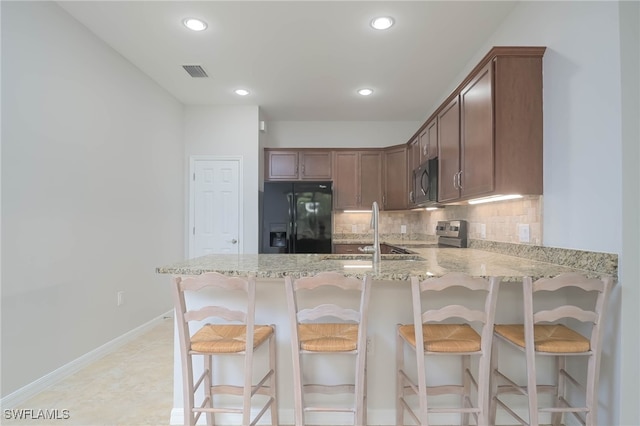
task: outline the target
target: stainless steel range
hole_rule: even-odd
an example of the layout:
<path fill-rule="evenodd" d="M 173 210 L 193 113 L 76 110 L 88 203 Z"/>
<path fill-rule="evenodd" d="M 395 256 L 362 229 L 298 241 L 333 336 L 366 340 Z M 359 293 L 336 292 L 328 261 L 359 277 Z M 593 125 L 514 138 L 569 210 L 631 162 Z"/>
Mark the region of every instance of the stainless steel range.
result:
<path fill-rule="evenodd" d="M 438 237 L 438 246 L 447 246 L 463 248 L 467 248 L 467 222 L 464 220 L 452 220 L 450 221 L 438 221 L 436 227 L 436 234 Z"/>

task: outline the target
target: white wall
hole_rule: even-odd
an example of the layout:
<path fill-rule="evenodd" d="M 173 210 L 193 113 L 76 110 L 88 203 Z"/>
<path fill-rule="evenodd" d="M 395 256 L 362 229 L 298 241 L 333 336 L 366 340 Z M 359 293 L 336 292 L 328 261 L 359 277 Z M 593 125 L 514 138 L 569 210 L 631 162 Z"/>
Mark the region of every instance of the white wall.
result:
<path fill-rule="evenodd" d="M 543 232 L 544 244 L 548 246 L 616 253 L 620 251 L 621 239 L 620 228 L 615 226 L 620 219 L 621 197 L 620 63 L 618 9 L 618 2 L 525 2 L 517 6 L 501 27 L 491 36 L 485 45 L 469 63 L 467 71 L 494 45 L 534 45 L 547 47 L 543 60 L 544 138 L 544 191 Z"/>
<path fill-rule="evenodd" d="M 259 160 L 260 156 L 259 141 L 259 108 L 255 106 L 233 106 L 223 107 L 185 106 L 184 125 L 185 158 L 188 163 L 190 156 L 199 155 L 242 156 L 243 160 L 243 208 L 244 216 L 242 220 L 243 230 L 242 253 L 257 253 L 259 237 L 258 214 L 258 196 L 260 176 L 260 169 Z M 182 180 L 188 185 L 186 173 Z"/>
<path fill-rule="evenodd" d="M 182 105 L 52 2 L 2 2 L 2 395 L 7 395 L 172 308 L 167 277 L 155 275 L 155 267 L 182 258 L 183 184 Z M 116 307 L 116 291 L 125 291 L 125 305 Z"/>
<path fill-rule="evenodd" d="M 352 121 L 274 121 L 267 123 L 267 129 L 268 141 L 265 147 L 274 148 L 287 148 L 291 147 L 302 148 L 306 147 L 339 148 L 384 147 L 405 143 L 418 129 L 422 123 L 410 121 L 396 122 Z"/>
<path fill-rule="evenodd" d="M 621 71 L 622 95 L 622 151 L 623 155 L 622 170 L 623 175 L 622 184 L 623 197 L 622 204 L 622 225 L 624 230 L 622 238 L 622 255 L 620 259 L 620 277 L 623 284 L 622 317 L 621 361 L 619 365 L 621 384 L 620 425 L 634 425 L 640 418 L 640 406 L 637 402 L 637 387 L 640 382 L 640 312 L 640 261 L 640 184 L 640 119 L 640 61 L 640 2 L 620 2 Z"/>

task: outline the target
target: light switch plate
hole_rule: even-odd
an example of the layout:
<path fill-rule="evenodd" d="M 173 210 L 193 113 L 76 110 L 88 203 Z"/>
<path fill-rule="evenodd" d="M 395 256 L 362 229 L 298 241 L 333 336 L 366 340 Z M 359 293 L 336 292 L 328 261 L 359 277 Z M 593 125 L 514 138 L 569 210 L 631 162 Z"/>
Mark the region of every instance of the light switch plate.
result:
<path fill-rule="evenodd" d="M 356 233 L 358 232 L 357 225 L 353 224 L 352 226 L 351 224 L 351 231 L 352 233 Z"/>
<path fill-rule="evenodd" d="M 482 239 L 486 239 L 486 224 L 482 223 L 484 224 L 480 224 L 480 238 Z"/>
<path fill-rule="evenodd" d="M 529 224 L 520 224 L 518 225 L 518 229 L 519 241 L 522 242 L 529 242 L 530 240 L 530 229 Z"/>
<path fill-rule="evenodd" d="M 407 229 L 406 225 L 401 225 L 400 230 L 401 234 L 405 234 L 407 233 Z"/>

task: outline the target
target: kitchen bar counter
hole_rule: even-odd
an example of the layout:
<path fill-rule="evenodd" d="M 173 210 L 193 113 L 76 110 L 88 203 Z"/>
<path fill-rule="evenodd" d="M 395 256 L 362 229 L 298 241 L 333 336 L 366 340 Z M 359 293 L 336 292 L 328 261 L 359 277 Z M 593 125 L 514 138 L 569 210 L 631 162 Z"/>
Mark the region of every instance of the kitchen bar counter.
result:
<path fill-rule="evenodd" d="M 275 324 L 277 328 L 277 355 L 279 365 L 286 366 L 291 364 L 290 329 L 283 278 L 286 274 L 295 277 L 311 275 L 324 271 L 339 271 L 351 276 L 360 277 L 368 273 L 374 278 L 374 289 L 371 294 L 368 334 L 373 346 L 367 357 L 369 371 L 376 372 L 368 376 L 368 416 L 371 424 L 386 425 L 395 424 L 395 387 L 388 384 L 395 383 L 395 342 L 396 324 L 406 324 L 412 321 L 410 276 L 414 275 L 424 278 L 431 276 L 440 276 L 449 272 L 465 272 L 474 276 L 499 276 L 504 278 L 498 297 L 496 319 L 497 323 L 514 323 L 522 321 L 522 286 L 516 284 L 522 282 L 522 276 L 542 277 L 553 276 L 565 272 L 579 272 L 589 276 L 616 275 L 617 256 L 599 253 L 559 251 L 557 257 L 531 247 L 525 254 L 531 253 L 531 257 L 517 256 L 497 252 L 505 247 L 489 246 L 482 248 L 428 248 L 428 241 L 396 241 L 387 238 L 387 243 L 404 246 L 415 253 L 382 255 L 383 261 L 374 269 L 369 254 L 358 255 L 314 254 L 269 254 L 209 255 L 157 268 L 157 273 L 177 275 L 193 275 L 214 271 L 233 276 L 250 274 L 257 277 L 256 300 L 256 323 Z M 293 381 L 291 369 L 281 368 L 278 373 L 280 424 L 293 424 Z M 182 408 L 181 367 L 177 346 L 174 367 L 174 406 L 171 424 L 180 424 Z M 443 357 L 438 359 L 437 380 L 450 381 L 459 371 L 459 359 Z M 350 365 L 341 365 L 328 372 L 327 380 L 337 382 L 350 373 Z M 348 424 L 352 417 L 346 415 L 322 424 Z M 443 415 L 439 424 L 453 424 L 459 420 L 459 416 Z M 571 264 L 588 265 L 583 269 L 569 266 L 561 259 L 573 259 Z M 207 295 L 194 295 L 196 303 L 205 303 Z M 540 259 L 559 259 L 558 263 L 535 260 Z M 235 419 L 225 419 L 225 424 L 237 424 Z M 241 367 L 234 378 L 241 381 Z M 312 417 L 311 422 L 316 424 L 321 421 Z M 197 372 L 201 372 L 201 365 L 195 365 Z M 497 424 L 505 424 L 501 418 Z"/>
<path fill-rule="evenodd" d="M 183 275 L 191 275 L 214 271 L 229 275 L 253 275 L 259 278 L 281 278 L 287 275 L 295 277 L 311 275 L 325 271 L 342 271 L 346 275 L 359 277 L 369 273 L 374 280 L 395 281 L 407 281 L 412 276 L 423 278 L 434 276 L 441 276 L 449 272 L 463 272 L 475 276 L 502 276 L 504 281 L 520 281 L 524 275 L 536 278 L 553 276 L 566 272 L 577 272 L 590 276 L 599 276 L 605 274 L 612 274 L 612 271 L 583 269 L 484 250 L 469 248 L 421 248 L 417 242 L 415 247 L 408 246 L 415 254 L 401 255 L 397 254 L 383 255 L 380 264 L 374 267 L 371 261 L 371 255 L 301 254 L 254 254 L 232 255 L 209 255 L 157 268 L 157 273 Z"/>

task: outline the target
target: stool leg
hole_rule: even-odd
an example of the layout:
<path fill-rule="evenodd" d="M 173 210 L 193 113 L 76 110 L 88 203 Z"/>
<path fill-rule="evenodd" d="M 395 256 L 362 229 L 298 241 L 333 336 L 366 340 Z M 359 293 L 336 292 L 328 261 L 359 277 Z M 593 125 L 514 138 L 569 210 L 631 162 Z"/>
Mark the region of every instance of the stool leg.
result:
<path fill-rule="evenodd" d="M 195 426 L 195 421 L 193 409 L 194 405 L 193 373 L 192 362 L 192 356 L 188 355 L 185 360 L 183 357 L 183 394 L 184 426 Z"/>
<path fill-rule="evenodd" d="M 498 396 L 498 378 L 496 372 L 498 365 L 498 357 L 499 355 L 498 350 L 499 344 L 498 339 L 494 337 L 492 343 L 491 359 L 490 364 L 489 387 L 490 391 L 489 396 L 489 411 L 488 415 L 489 421 L 489 425 L 496 425 L 497 405 L 496 399 Z"/>
<path fill-rule="evenodd" d="M 588 410 L 586 414 L 586 426 L 596 426 L 598 420 L 597 416 L 598 400 L 598 377 L 600 366 L 598 360 L 599 354 L 593 354 L 589 357 L 588 364 L 588 368 L 586 385 L 587 389 L 586 396 L 586 406 Z"/>
<path fill-rule="evenodd" d="M 400 372 L 404 370 L 404 343 L 398 331 L 399 329 L 399 324 L 396 328 L 396 426 L 403 426 L 404 422 L 404 408 L 401 402 L 402 398 L 404 398 L 404 382 L 400 373 Z"/>
<path fill-rule="evenodd" d="M 355 392 L 354 396 L 355 402 L 355 425 L 357 426 L 366 424 L 364 410 L 366 409 L 364 405 L 365 393 L 364 385 L 365 387 L 366 359 L 366 346 L 363 348 L 358 348 L 358 352 L 356 356 Z"/>
<path fill-rule="evenodd" d="M 367 404 L 367 367 L 366 352 L 365 355 L 365 361 L 363 369 L 364 370 L 363 374 L 363 378 L 362 401 L 362 424 L 366 426 L 367 424 L 367 409 L 368 411 Z"/>
<path fill-rule="evenodd" d="M 566 380 L 565 376 L 561 373 L 566 367 L 566 357 L 562 356 L 555 357 L 556 379 L 556 388 L 555 403 L 554 405 L 556 408 L 562 406 L 561 399 L 565 398 L 566 392 Z M 562 418 L 562 413 L 552 413 L 552 426 L 560 426 Z"/>
<path fill-rule="evenodd" d="M 299 353 L 299 349 L 295 348 L 293 355 L 293 371 L 294 393 L 295 426 L 304 426 L 304 415 L 303 394 L 302 371 L 302 365 L 301 354 Z"/>
<path fill-rule="evenodd" d="M 533 348 L 526 348 L 527 380 L 528 405 L 529 407 L 529 426 L 539 426 L 538 416 L 538 406 L 537 383 L 535 363 L 535 356 Z"/>
<path fill-rule="evenodd" d="M 274 372 L 270 379 L 271 395 L 270 395 L 273 399 L 270 409 L 271 413 L 271 420 L 272 426 L 276 426 L 279 424 L 278 415 L 277 392 L 277 387 L 276 380 L 277 382 L 276 367 L 276 348 L 275 331 L 275 327 L 273 324 L 274 330 L 274 334 L 270 337 L 269 346 L 269 361 L 270 369 Z"/>
<path fill-rule="evenodd" d="M 461 407 L 464 408 L 467 404 L 467 398 L 470 398 L 470 379 L 468 371 L 470 368 L 470 356 L 463 355 L 461 358 L 462 375 L 463 391 L 461 397 Z M 469 425 L 469 413 L 461 413 L 461 425 Z"/>
<path fill-rule="evenodd" d="M 212 384 L 213 368 L 213 355 L 204 355 L 204 361 L 205 377 L 203 382 L 204 390 L 204 397 L 208 399 L 208 407 L 213 409 L 213 395 L 211 391 Z M 207 425 L 210 426 L 215 426 L 215 417 L 214 413 L 208 412 L 206 413 Z"/>

